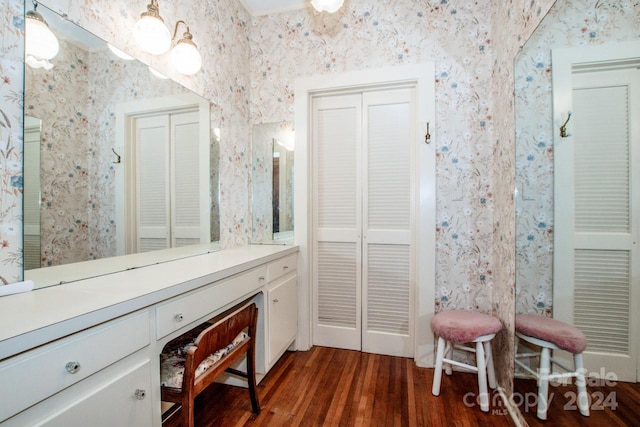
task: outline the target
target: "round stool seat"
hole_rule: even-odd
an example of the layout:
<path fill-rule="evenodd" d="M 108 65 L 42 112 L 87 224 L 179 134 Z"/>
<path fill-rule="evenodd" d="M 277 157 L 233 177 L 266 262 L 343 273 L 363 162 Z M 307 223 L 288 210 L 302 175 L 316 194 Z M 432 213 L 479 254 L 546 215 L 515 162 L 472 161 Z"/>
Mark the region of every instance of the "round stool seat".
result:
<path fill-rule="evenodd" d="M 471 342 L 482 336 L 498 333 L 502 328 L 502 324 L 497 318 L 483 313 L 465 310 L 452 310 L 440 312 L 432 318 L 431 325 L 432 330 L 439 336 L 454 343 L 466 343 Z"/>
<path fill-rule="evenodd" d="M 555 319 L 538 315 L 526 314 L 520 314 L 516 316 L 515 325 L 515 329 L 518 333 L 552 343 L 561 349 L 574 354 L 579 354 L 583 352 L 587 346 L 587 341 L 585 335 L 578 328 Z"/>

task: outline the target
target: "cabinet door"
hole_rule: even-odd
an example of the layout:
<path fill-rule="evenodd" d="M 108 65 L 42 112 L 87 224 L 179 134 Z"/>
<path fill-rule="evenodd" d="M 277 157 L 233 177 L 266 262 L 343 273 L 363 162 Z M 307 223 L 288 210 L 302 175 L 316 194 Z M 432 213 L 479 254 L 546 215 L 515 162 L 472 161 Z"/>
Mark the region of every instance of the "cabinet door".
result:
<path fill-rule="evenodd" d="M 268 291 L 269 317 L 269 367 L 271 367 L 296 338 L 297 332 L 297 276 L 292 276 L 281 283 L 272 289 Z"/>
<path fill-rule="evenodd" d="M 151 385 L 149 359 L 139 364 L 99 386 L 92 392 L 80 400 L 74 402 L 37 425 L 49 427 L 98 426 L 110 427 L 115 426 L 152 426 L 152 409 L 150 391 Z"/>

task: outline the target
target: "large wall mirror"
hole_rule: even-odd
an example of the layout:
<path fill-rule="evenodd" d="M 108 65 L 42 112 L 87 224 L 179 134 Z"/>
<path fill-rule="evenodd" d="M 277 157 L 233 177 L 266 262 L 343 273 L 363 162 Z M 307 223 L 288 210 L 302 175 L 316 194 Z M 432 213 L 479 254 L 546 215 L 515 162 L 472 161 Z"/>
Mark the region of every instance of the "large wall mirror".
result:
<path fill-rule="evenodd" d="M 28 62 L 25 66 L 25 212 L 24 258 L 25 278 L 34 280 L 36 288 L 215 250 L 219 235 L 218 174 L 220 109 L 176 82 L 156 73 L 144 64 L 109 46 L 105 42 L 43 6 L 38 4 L 37 10 L 47 22 L 59 41 L 59 53 L 43 67 Z"/>
<path fill-rule="evenodd" d="M 618 381 L 637 382 L 640 365 L 638 348 L 640 332 L 638 312 L 640 296 L 638 248 L 632 244 L 625 248 L 616 245 L 615 238 L 625 235 L 630 243 L 639 238 L 640 170 L 638 91 L 640 84 L 640 57 L 630 58 L 629 45 L 639 46 L 638 25 L 639 9 L 635 3 L 591 0 L 564 0 L 556 2 L 518 55 L 515 66 L 517 219 L 516 256 L 516 314 L 525 313 L 557 318 L 581 329 L 587 337 L 588 346 L 584 353 L 586 371 L 590 378 L 614 378 Z M 536 383 L 521 368 L 516 371 L 515 400 L 522 402 L 521 411 L 528 420 L 536 421 L 535 405 L 525 396 L 536 396 Z M 548 419 L 559 421 L 567 413 L 561 408 L 576 406 L 569 400 L 576 387 L 560 389 L 551 386 L 548 393 L 555 393 L 556 404 L 550 405 Z M 594 400 L 590 409 L 614 402 L 606 394 L 600 401 Z M 556 351 L 556 355 L 573 365 L 568 355 Z M 593 393 L 593 383 L 587 380 L 587 391 Z M 596 51 L 607 53 L 599 58 L 591 54 Z M 616 60 L 613 52 L 621 52 L 621 60 Z M 566 128 L 566 136 L 560 136 L 563 124 Z M 528 361 L 535 370 L 537 360 Z"/>
<path fill-rule="evenodd" d="M 294 130 L 291 122 L 278 122 L 253 125 L 252 135 L 252 151 L 253 155 L 252 176 L 252 213 L 253 217 L 252 234 L 252 243 L 293 244 L 294 204 L 293 196 L 294 184 Z"/>

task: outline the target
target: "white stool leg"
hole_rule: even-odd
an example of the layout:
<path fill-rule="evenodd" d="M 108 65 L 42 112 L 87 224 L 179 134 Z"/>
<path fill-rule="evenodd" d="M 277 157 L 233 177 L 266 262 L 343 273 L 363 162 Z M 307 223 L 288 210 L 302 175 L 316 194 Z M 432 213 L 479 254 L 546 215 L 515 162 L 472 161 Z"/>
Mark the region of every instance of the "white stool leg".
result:
<path fill-rule="evenodd" d="M 548 401 L 547 400 L 550 369 L 550 349 L 543 346 L 540 355 L 540 361 L 538 377 L 538 391 L 537 414 L 538 418 L 546 421 Z"/>
<path fill-rule="evenodd" d="M 485 412 L 489 412 L 489 398 L 487 386 L 487 372 L 486 361 L 484 351 L 484 347 L 482 342 L 476 342 L 476 360 L 478 380 L 479 392 L 479 398 L 481 410 Z"/>
<path fill-rule="evenodd" d="M 576 378 L 577 396 L 577 402 L 580 413 L 585 416 L 589 416 L 589 401 L 586 386 L 585 372 L 583 364 L 582 354 L 574 354 L 574 366 L 577 374 Z"/>
<path fill-rule="evenodd" d="M 452 360 L 453 360 L 453 350 L 454 346 L 452 342 L 448 341 L 446 341 L 446 346 L 444 354 L 445 359 Z M 448 376 L 452 375 L 452 365 L 449 363 L 445 363 L 445 372 Z"/>
<path fill-rule="evenodd" d="M 487 373 L 489 386 L 492 390 L 496 388 L 496 381 L 495 372 L 492 354 L 491 343 L 490 341 L 486 341 L 485 344 L 486 363 Z"/>
<path fill-rule="evenodd" d="M 437 349 L 436 362 L 433 380 L 432 389 L 432 393 L 434 396 L 438 396 L 440 392 L 440 387 L 442 375 L 442 368 L 444 355 L 445 345 L 445 341 L 441 336 L 438 339 Z"/>

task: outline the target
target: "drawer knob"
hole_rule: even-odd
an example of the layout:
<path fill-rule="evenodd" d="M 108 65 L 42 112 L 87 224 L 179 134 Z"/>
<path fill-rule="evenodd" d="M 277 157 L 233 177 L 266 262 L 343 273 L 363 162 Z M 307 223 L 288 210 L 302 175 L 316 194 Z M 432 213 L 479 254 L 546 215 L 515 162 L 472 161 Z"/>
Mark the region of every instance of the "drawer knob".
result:
<path fill-rule="evenodd" d="M 136 389 L 134 393 L 134 396 L 139 400 L 143 400 L 146 396 L 146 391 L 142 389 Z"/>
<path fill-rule="evenodd" d="M 178 322 L 182 322 L 184 319 L 184 317 L 182 313 L 179 313 L 175 315 L 175 321 Z"/>
<path fill-rule="evenodd" d="M 80 363 L 76 361 L 69 361 L 65 366 L 65 368 L 69 373 L 74 374 L 80 370 Z"/>
<path fill-rule="evenodd" d="M 274 304 L 275 303 L 279 303 L 279 300 L 277 299 L 273 299 Z"/>
<path fill-rule="evenodd" d="M 283 267 L 284 270 L 288 270 L 289 266 L 286 265 L 284 266 Z"/>
<path fill-rule="evenodd" d="M 258 281 L 262 281 L 261 282 L 265 280 L 265 277 L 264 276 L 260 276 L 258 279 L 260 280 Z"/>

